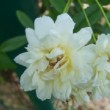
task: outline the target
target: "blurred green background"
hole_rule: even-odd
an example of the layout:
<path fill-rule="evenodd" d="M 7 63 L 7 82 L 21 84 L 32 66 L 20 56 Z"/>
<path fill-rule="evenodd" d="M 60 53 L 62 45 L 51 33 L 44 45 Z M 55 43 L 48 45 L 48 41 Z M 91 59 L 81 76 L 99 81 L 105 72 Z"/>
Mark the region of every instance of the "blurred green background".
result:
<path fill-rule="evenodd" d="M 25 33 L 25 29 L 21 24 L 18 19 L 16 15 L 16 11 L 19 10 L 20 10 L 27 14 L 31 19 L 32 20 L 34 21 L 35 18 L 40 15 L 40 11 L 37 5 L 38 0 L 1 0 L 0 3 L 0 44 L 1 44 L 5 41 L 11 38 L 15 38 L 13 37 L 20 35 L 24 35 Z M 45 110 L 43 109 L 48 109 L 48 110 L 52 109 L 51 104 L 50 106 L 49 101 L 45 101 L 43 102 L 37 99 L 35 92 L 36 91 L 31 91 L 33 92 L 28 92 L 29 95 L 31 99 L 34 104 L 34 106 L 40 110 L 40 109 Z M 24 69 L 22 66 L 17 65 L 17 68 L 13 67 L 13 66 L 10 68 L 10 65 L 6 64 L 9 62 L 7 62 L 6 58 L 3 59 L 6 60 L 6 61 L 1 61 L 0 59 L 0 65 L 1 67 L 4 64 L 1 62 L 4 62 L 6 67 L 6 65 L 9 66 L 9 69 L 14 69 L 14 71 L 16 71 L 18 76 L 21 77 L 19 76 L 23 73 Z M 24 48 L 22 47 L 18 50 L 12 51 L 7 53 L 7 54 L 11 60 L 12 63 L 14 58 L 14 57 L 20 53 L 20 52 L 24 51 Z M 15 42 L 12 46 L 16 45 L 17 42 Z M 2 55 L 0 54 L 0 58 L 1 60 L 2 59 Z M 2 73 L 3 74 L 4 74 L 3 70 Z M 22 96 L 21 99 L 22 101 Z"/>

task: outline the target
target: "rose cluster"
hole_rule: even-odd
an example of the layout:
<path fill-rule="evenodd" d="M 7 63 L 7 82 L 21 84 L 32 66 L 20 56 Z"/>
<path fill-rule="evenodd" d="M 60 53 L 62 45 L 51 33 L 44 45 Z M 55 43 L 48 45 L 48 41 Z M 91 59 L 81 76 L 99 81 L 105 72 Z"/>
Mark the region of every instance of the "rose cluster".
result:
<path fill-rule="evenodd" d="M 75 24 L 72 19 L 68 14 L 65 13 L 58 16 L 55 22 L 49 17 L 48 16 L 44 16 L 37 18 L 36 19 L 34 23 L 35 25 L 35 29 L 27 28 L 26 31 L 26 35 L 28 43 L 28 45 L 26 48 L 27 52 L 22 53 L 15 58 L 15 61 L 20 64 L 26 67 L 27 68 L 22 75 L 20 79 L 20 83 L 21 87 L 25 91 L 36 90 L 37 97 L 42 100 L 49 99 L 53 96 L 54 97 L 61 100 L 65 100 L 69 99 L 70 96 L 73 95 L 75 100 L 79 103 L 83 103 L 87 102 L 91 99 L 99 99 L 103 97 L 110 97 L 110 37 L 109 33 L 108 35 L 103 34 L 99 35 L 97 40 L 95 44 L 88 44 L 92 36 L 92 29 L 89 27 L 83 28 L 76 33 L 74 33 L 73 29 L 75 25 Z"/>

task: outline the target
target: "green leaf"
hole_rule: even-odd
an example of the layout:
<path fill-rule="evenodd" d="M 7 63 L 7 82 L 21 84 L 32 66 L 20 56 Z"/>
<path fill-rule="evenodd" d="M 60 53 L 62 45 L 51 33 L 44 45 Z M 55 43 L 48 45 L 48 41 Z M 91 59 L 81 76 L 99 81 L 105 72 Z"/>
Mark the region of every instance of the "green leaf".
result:
<path fill-rule="evenodd" d="M 42 0 L 43 3 L 48 9 L 50 6 L 49 0 Z"/>
<path fill-rule="evenodd" d="M 100 4 L 105 5 L 109 4 L 110 2 L 110 0 L 99 0 Z M 96 3 L 95 0 L 88 0 L 89 5 L 90 4 L 92 4 Z"/>
<path fill-rule="evenodd" d="M 102 5 L 106 5 L 110 3 L 110 0 L 99 0 L 99 1 Z"/>
<path fill-rule="evenodd" d="M 29 27 L 33 28 L 34 25 L 31 19 L 23 12 L 19 10 L 16 12 L 17 17 L 21 24 L 25 27 Z"/>
<path fill-rule="evenodd" d="M 15 65 L 10 59 L 7 55 L 8 54 L 6 54 L 2 52 L 0 52 L 0 70 L 10 69 L 14 69 L 16 66 Z"/>
<path fill-rule="evenodd" d="M 102 34 L 100 33 L 105 33 L 106 34 L 110 33 L 110 28 L 104 25 L 99 24 L 95 24 L 94 26 L 93 24 L 94 32 L 98 33 Z"/>
<path fill-rule="evenodd" d="M 107 12 L 106 15 L 110 23 L 110 12 Z"/>
<path fill-rule="evenodd" d="M 18 36 L 10 39 L 6 41 L 0 45 L 0 51 L 5 52 L 9 52 L 15 50 L 19 48 L 27 43 L 26 37 L 22 35 L 23 36 Z"/>
<path fill-rule="evenodd" d="M 49 0 L 52 6 L 60 13 L 62 13 L 64 9 L 66 4 L 65 1 L 66 0 Z"/>
<path fill-rule="evenodd" d="M 88 17 L 91 25 L 96 24 L 94 23 L 98 22 L 102 15 L 100 11 L 99 9 L 98 11 L 98 6 L 96 5 L 92 5 L 86 9 L 85 10 Z M 76 14 L 74 14 L 73 20 L 75 21 L 76 25 L 76 30 L 78 30 L 83 27 L 86 26 L 88 26 L 84 15 L 81 11 L 80 13 Z"/>

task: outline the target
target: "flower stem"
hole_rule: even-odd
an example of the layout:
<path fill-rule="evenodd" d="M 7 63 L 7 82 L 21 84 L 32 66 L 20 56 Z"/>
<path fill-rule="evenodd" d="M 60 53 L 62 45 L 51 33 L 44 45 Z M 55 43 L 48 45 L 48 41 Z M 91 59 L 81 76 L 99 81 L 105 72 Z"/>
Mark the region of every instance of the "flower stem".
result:
<path fill-rule="evenodd" d="M 64 9 L 63 13 L 67 13 L 69 9 L 70 5 L 72 1 L 73 0 L 68 0 L 68 1 Z"/>
<path fill-rule="evenodd" d="M 110 26 L 110 24 L 108 19 L 104 11 L 102 6 L 101 5 L 98 0 L 95 0 L 101 11 L 105 19 L 108 26 L 109 28 Z"/>
<path fill-rule="evenodd" d="M 79 3 L 81 7 L 83 13 L 85 17 L 87 23 L 90 28 L 91 26 L 91 25 L 87 15 L 84 9 L 83 8 L 81 1 L 82 0 L 78 0 Z M 96 39 L 94 33 L 93 34 L 93 39 L 95 43 L 96 41 Z"/>

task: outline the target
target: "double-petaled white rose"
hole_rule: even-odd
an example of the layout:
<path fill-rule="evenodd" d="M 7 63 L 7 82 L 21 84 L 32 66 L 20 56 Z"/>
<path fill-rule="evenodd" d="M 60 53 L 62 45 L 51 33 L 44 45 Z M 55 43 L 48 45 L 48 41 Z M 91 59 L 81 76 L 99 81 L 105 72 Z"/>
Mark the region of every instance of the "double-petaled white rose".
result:
<path fill-rule="evenodd" d="M 94 74 L 92 88 L 92 98 L 95 99 L 99 99 L 105 97 L 110 97 L 110 35 L 108 35 L 102 34 L 98 36 L 98 40 L 97 41 L 94 49 L 94 53 L 96 57 L 95 58 L 92 66 L 94 71 Z"/>
<path fill-rule="evenodd" d="M 20 80 L 21 88 L 22 88 L 26 91 L 30 91 L 31 90 L 36 89 L 36 91 L 37 97 L 41 99 L 41 100 L 50 99 L 52 95 L 56 98 L 60 99 L 61 100 L 65 100 L 69 98 L 71 94 L 72 89 L 81 88 L 84 86 L 91 77 L 91 71 L 85 67 L 88 65 L 82 65 L 85 63 L 78 63 L 77 54 L 77 52 L 80 56 L 80 51 L 82 47 L 84 47 L 91 38 L 92 32 L 91 28 L 87 27 L 82 29 L 78 32 L 77 33 L 73 33 L 73 29 L 75 25 L 75 24 L 72 19 L 69 15 L 65 13 L 58 16 L 55 22 L 49 17 L 45 16 L 36 19 L 34 25 L 35 23 L 35 29 L 27 28 L 26 31 L 26 35 L 28 43 L 27 50 L 27 52 L 21 54 L 16 57 L 15 60 L 18 63 L 27 67 L 25 71 L 22 75 Z"/>

